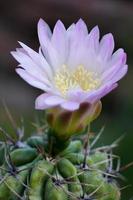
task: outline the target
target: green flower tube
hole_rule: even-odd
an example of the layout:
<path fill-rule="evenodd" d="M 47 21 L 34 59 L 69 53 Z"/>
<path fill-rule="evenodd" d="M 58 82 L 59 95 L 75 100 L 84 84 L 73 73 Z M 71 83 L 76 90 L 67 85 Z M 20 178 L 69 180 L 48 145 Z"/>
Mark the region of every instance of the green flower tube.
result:
<path fill-rule="evenodd" d="M 69 111 L 67 111 L 58 107 L 50 109 L 47 112 L 47 121 L 52 131 L 53 135 L 59 139 L 62 140 L 67 140 L 74 135 L 76 135 L 82 133 L 89 124 L 99 116 L 100 113 L 102 108 L 102 105 L 100 101 L 98 101 L 98 102 L 92 105 L 85 103 L 81 104 L 80 108 L 77 110 L 73 112 Z"/>

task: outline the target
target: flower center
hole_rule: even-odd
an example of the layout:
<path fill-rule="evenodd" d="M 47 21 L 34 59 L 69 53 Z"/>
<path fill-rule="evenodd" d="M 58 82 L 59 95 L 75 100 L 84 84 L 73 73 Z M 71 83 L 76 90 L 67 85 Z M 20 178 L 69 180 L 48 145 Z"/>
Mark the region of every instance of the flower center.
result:
<path fill-rule="evenodd" d="M 61 92 L 63 96 L 65 96 L 68 90 L 71 89 L 78 87 L 85 91 L 90 91 L 99 87 L 101 82 L 97 75 L 97 73 L 89 71 L 85 68 L 84 67 L 83 65 L 79 65 L 74 71 L 70 71 L 67 67 L 66 65 L 63 65 L 61 69 L 57 72 L 54 78 L 55 85 L 57 89 Z"/>

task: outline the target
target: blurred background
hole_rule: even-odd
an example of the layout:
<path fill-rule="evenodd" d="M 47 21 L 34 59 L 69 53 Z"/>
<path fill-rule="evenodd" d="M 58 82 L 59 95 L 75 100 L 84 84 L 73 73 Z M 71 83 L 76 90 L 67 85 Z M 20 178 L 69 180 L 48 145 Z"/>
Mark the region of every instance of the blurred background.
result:
<path fill-rule="evenodd" d="M 40 112 L 34 112 L 34 101 L 37 95 L 42 93 L 40 91 L 31 87 L 15 74 L 15 69 L 17 63 L 10 54 L 10 51 L 19 46 L 17 41 L 22 41 L 37 51 L 39 46 L 36 27 L 39 18 L 43 18 L 50 26 L 52 29 L 57 19 L 61 19 L 67 28 L 72 23 L 77 21 L 79 18 L 83 18 L 87 24 L 90 30 L 93 26 L 98 25 L 102 35 L 109 32 L 113 33 L 115 38 L 116 48 L 123 47 L 128 55 L 129 70 L 127 76 L 121 80 L 117 89 L 103 99 L 103 110 L 100 117 L 93 125 L 93 130 L 97 133 L 102 126 L 105 125 L 105 130 L 99 141 L 100 144 L 109 144 L 125 133 L 124 139 L 120 142 L 120 147 L 116 149 L 116 153 L 121 157 L 121 165 L 124 166 L 133 161 L 133 80 L 133 12 L 133 0 L 62 0 L 25 0 L 21 1 L 15 0 L 10 1 L 6 0 L 0 0 L 0 126 L 5 127 L 8 131 L 10 128 L 9 121 L 3 107 L 3 101 L 5 101 L 18 124 L 19 124 L 22 116 L 24 118 L 25 126 L 25 134 L 31 134 L 32 128 L 32 123 Z M 129 200 L 133 199 L 133 166 L 122 172 L 126 179 L 122 184 L 122 187 L 130 186 L 123 190 L 122 200 Z"/>

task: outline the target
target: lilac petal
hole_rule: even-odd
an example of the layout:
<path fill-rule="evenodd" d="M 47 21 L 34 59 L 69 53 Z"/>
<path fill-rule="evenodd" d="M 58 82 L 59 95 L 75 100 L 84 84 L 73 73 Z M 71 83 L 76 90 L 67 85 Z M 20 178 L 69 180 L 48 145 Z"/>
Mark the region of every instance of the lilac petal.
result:
<path fill-rule="evenodd" d="M 52 68 L 46 60 L 42 52 L 41 47 L 39 49 L 40 62 L 40 66 L 44 69 L 47 74 L 48 77 L 51 81 L 53 78 L 53 69 Z"/>
<path fill-rule="evenodd" d="M 81 34 L 85 36 L 88 34 L 88 30 L 86 25 L 84 21 L 81 19 L 80 18 L 76 24 L 76 28 L 78 32 L 79 30 L 80 34 Z"/>
<path fill-rule="evenodd" d="M 75 32 L 75 24 L 74 23 L 70 26 L 69 26 L 66 32 L 66 36 L 68 41 L 68 47 L 70 47 L 71 43 L 73 40 L 73 36 Z"/>
<path fill-rule="evenodd" d="M 61 104 L 61 107 L 66 110 L 73 111 L 79 109 L 80 104 L 76 102 L 68 101 L 66 102 Z"/>
<path fill-rule="evenodd" d="M 112 58 L 110 64 L 112 67 L 115 63 L 119 62 L 119 59 L 120 61 L 122 57 L 122 64 L 125 65 L 126 63 L 126 56 L 127 58 L 126 54 L 122 48 L 118 49 L 112 56 Z"/>
<path fill-rule="evenodd" d="M 127 60 L 127 55 L 124 51 L 124 57 L 123 55 L 122 61 L 123 65 L 125 65 Z"/>
<path fill-rule="evenodd" d="M 19 66 L 25 69 L 29 75 L 34 76 L 35 79 L 36 77 L 36 79 L 41 81 L 50 86 L 51 84 L 51 83 L 48 79 L 48 77 L 45 72 L 44 69 L 40 68 L 38 63 L 38 65 L 36 65 L 36 64 L 28 55 L 22 52 L 11 52 L 12 54 L 19 63 L 20 63 Z"/>
<path fill-rule="evenodd" d="M 77 88 L 70 90 L 69 91 L 67 95 L 67 99 L 68 97 L 69 101 L 81 103 L 85 101 L 85 100 L 88 96 L 88 93 L 79 88 L 75 89 Z"/>
<path fill-rule="evenodd" d="M 48 47 L 47 48 L 47 59 L 51 66 L 54 72 L 56 72 L 56 70 L 60 69 L 58 68 L 62 66 L 62 59 L 60 59 L 60 55 L 57 51 L 53 46 L 52 43 L 49 43 Z"/>
<path fill-rule="evenodd" d="M 111 84 L 113 83 L 110 83 L 108 84 L 104 87 L 101 89 L 102 90 L 97 93 L 99 96 L 99 100 L 106 95 L 116 88 L 118 85 L 117 83 Z"/>
<path fill-rule="evenodd" d="M 29 56 L 29 54 L 28 56 L 25 52 L 19 51 L 12 51 L 11 53 L 14 58 L 21 64 L 19 65 L 23 65 L 27 67 L 25 67 L 27 71 L 28 70 L 32 69 L 33 72 L 36 68 L 37 70 L 37 66 Z"/>
<path fill-rule="evenodd" d="M 45 99 L 45 103 L 50 106 L 56 106 L 66 101 L 62 98 L 58 96 L 51 96 L 53 95 L 49 96 L 49 97 Z"/>
<path fill-rule="evenodd" d="M 106 82 L 111 80 L 115 78 L 113 77 L 117 77 L 117 76 L 121 71 L 121 69 L 122 71 L 124 66 L 123 63 L 125 63 L 125 53 L 123 53 L 117 62 L 118 63 L 113 64 L 115 65 L 111 67 L 104 72 L 102 76 L 102 81 Z M 117 81 L 119 80 L 118 78 Z"/>
<path fill-rule="evenodd" d="M 39 59 L 39 54 L 26 45 L 23 43 L 19 41 L 19 43 L 25 51 L 26 52 L 27 52 L 30 57 L 36 62 L 38 63 Z"/>
<path fill-rule="evenodd" d="M 29 67 L 33 68 L 34 66 L 36 69 L 36 63 L 34 63 L 34 62 L 30 57 L 25 51 L 21 51 L 17 50 L 18 51 L 12 51 L 11 53 L 14 58 L 21 64 L 23 64 L 27 65 L 27 69 Z"/>
<path fill-rule="evenodd" d="M 110 33 L 104 36 L 103 37 L 101 40 L 99 48 L 99 54 L 102 60 L 106 60 L 111 56 L 114 49 L 114 39 L 112 34 Z"/>
<path fill-rule="evenodd" d="M 70 35 L 75 29 L 75 24 L 73 24 L 75 23 L 71 24 L 68 28 L 66 32 L 69 37 L 69 33 Z"/>
<path fill-rule="evenodd" d="M 44 54 L 46 53 L 46 49 L 50 41 L 52 34 L 50 29 L 48 25 L 44 20 L 40 19 L 38 23 L 38 35 L 41 46 Z"/>
<path fill-rule="evenodd" d="M 71 33 L 70 35 L 69 33 L 68 43 L 69 47 L 68 45 L 69 50 L 68 53 L 68 58 L 67 63 L 69 67 L 70 65 L 70 68 L 73 68 L 73 66 L 77 65 L 77 59 L 79 59 L 79 55 L 81 56 L 79 53 L 80 49 L 82 45 L 82 42 L 80 41 L 81 39 L 80 35 L 76 33 L 75 28 L 74 29 Z"/>
<path fill-rule="evenodd" d="M 114 84 L 110 83 L 109 83 L 103 86 L 99 89 L 91 92 L 89 93 L 88 94 L 88 98 L 86 100 L 87 102 L 92 104 L 93 103 L 99 100 L 114 89 L 119 85 L 116 83 Z"/>
<path fill-rule="evenodd" d="M 111 82 L 114 83 L 118 81 L 122 78 L 124 77 L 128 70 L 128 65 L 124 65 L 117 73 L 112 79 Z"/>
<path fill-rule="evenodd" d="M 100 34 L 98 26 L 95 26 L 90 32 L 87 38 L 87 42 L 86 40 L 89 49 L 93 52 L 96 53 L 98 49 L 99 43 Z"/>
<path fill-rule="evenodd" d="M 51 91 L 51 88 L 44 84 L 42 81 L 38 80 L 38 79 L 27 72 L 26 71 L 26 70 L 19 68 L 16 69 L 17 74 L 20 74 L 18 75 L 26 81 L 26 82 L 35 87 L 45 91 Z"/>
<path fill-rule="evenodd" d="M 17 52 L 23 53 L 27 55 L 28 55 L 26 51 L 25 52 L 24 48 L 16 48 L 16 51 Z M 16 52 L 15 51 L 11 51 L 11 53 L 12 55 L 12 52 Z"/>
<path fill-rule="evenodd" d="M 62 62 L 61 61 L 59 53 L 57 51 L 52 44 L 51 41 L 52 34 L 47 24 L 41 19 L 40 20 L 38 24 L 38 34 L 41 46 L 43 53 L 46 58 L 46 59 L 51 66 L 54 72 L 55 70 L 56 72 L 56 68 L 60 66 Z"/>
<path fill-rule="evenodd" d="M 43 93 L 45 94 L 40 95 L 36 100 L 35 105 L 36 109 L 45 109 L 54 107 L 59 105 L 64 102 L 64 99 L 60 98 L 62 97 L 54 96 L 51 94 Z"/>
<path fill-rule="evenodd" d="M 119 72 L 120 68 L 122 68 L 120 60 L 118 63 L 114 64 L 115 65 L 111 67 L 105 71 L 103 72 L 105 73 L 103 73 L 101 78 L 103 82 L 106 82 L 110 80 L 114 77 L 118 70 Z"/>
<path fill-rule="evenodd" d="M 84 54 L 87 54 L 87 49 L 85 39 L 87 35 L 86 31 L 88 30 L 85 31 L 85 27 L 84 27 L 82 31 L 81 28 L 83 26 L 86 26 L 82 20 L 80 20 L 80 22 L 79 20 L 75 26 L 74 24 L 67 30 L 68 42 L 68 50 L 69 48 L 68 54 L 68 58 L 67 62 L 69 67 L 72 69 L 78 65 L 83 64 L 84 58 Z"/>
<path fill-rule="evenodd" d="M 51 77 L 52 73 L 52 72 L 49 65 L 44 57 L 45 56 L 43 56 L 40 54 L 36 52 L 26 45 L 24 43 L 20 42 L 19 43 L 23 48 L 26 53 L 28 53 L 28 54 L 33 61 L 38 65 L 38 69 L 39 68 L 41 67 L 46 73 L 48 77 Z"/>
<path fill-rule="evenodd" d="M 72 24 L 67 30 L 67 34 L 69 51 L 68 60 L 68 64 L 70 67 L 74 67 L 73 66 L 78 64 L 80 59 L 80 65 L 81 63 L 81 59 L 78 57 L 82 57 L 81 53 L 82 54 L 83 54 L 82 51 L 84 52 L 87 50 L 82 47 L 85 47 L 85 38 L 87 37 L 88 31 L 86 25 L 83 20 L 80 19 L 76 24 Z M 82 60 L 83 62 L 83 59 Z"/>
<path fill-rule="evenodd" d="M 54 28 L 53 33 L 51 40 L 53 47 L 58 51 L 60 55 L 60 59 L 62 59 L 62 62 L 65 63 L 66 55 L 67 46 L 66 39 L 66 30 L 64 24 L 59 20 L 58 20 Z"/>
<path fill-rule="evenodd" d="M 49 97 L 51 95 L 47 93 L 44 93 L 42 94 L 36 98 L 35 105 L 35 109 L 43 110 L 46 109 L 50 108 L 52 106 L 50 106 L 45 103 L 45 99 Z"/>

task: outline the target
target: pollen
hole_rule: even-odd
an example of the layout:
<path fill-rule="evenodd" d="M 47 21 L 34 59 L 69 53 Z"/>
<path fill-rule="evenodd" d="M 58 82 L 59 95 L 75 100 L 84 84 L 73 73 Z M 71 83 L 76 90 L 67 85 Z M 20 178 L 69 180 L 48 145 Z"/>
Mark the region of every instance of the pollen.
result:
<path fill-rule="evenodd" d="M 66 65 L 63 65 L 61 69 L 56 73 L 54 79 L 55 87 L 60 91 L 63 96 L 65 96 L 70 89 L 75 89 L 73 88 L 79 87 L 84 91 L 90 91 L 96 89 L 100 86 L 100 79 L 98 77 L 97 73 L 93 72 L 92 72 L 87 69 L 82 65 L 79 65 L 76 69 L 72 71 L 69 69 L 68 69 Z"/>

